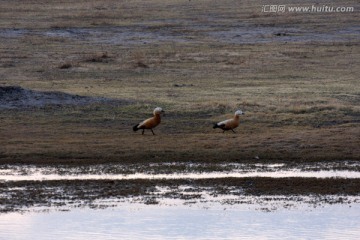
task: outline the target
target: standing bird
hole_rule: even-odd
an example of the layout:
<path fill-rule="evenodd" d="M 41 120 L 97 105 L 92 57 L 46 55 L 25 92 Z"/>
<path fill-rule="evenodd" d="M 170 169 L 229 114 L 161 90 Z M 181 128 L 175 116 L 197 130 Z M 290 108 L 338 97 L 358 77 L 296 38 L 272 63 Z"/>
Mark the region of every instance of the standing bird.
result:
<path fill-rule="evenodd" d="M 155 117 L 149 118 L 147 119 L 138 124 L 133 127 L 133 131 L 138 131 L 136 130 L 142 129 L 142 136 L 144 133 L 145 129 L 150 129 L 154 136 L 155 134 L 152 129 L 158 125 L 159 125 L 161 121 L 161 116 L 160 118 L 161 113 L 164 113 L 163 109 L 159 107 L 156 107 L 153 112 L 154 116 Z"/>
<path fill-rule="evenodd" d="M 235 133 L 234 129 L 239 126 L 239 116 L 244 114 L 241 110 L 237 110 L 235 113 L 234 117 L 233 119 L 229 119 L 218 123 L 214 124 L 213 128 L 219 128 L 223 130 L 223 133 L 228 130 L 230 130 L 234 132 Z"/>

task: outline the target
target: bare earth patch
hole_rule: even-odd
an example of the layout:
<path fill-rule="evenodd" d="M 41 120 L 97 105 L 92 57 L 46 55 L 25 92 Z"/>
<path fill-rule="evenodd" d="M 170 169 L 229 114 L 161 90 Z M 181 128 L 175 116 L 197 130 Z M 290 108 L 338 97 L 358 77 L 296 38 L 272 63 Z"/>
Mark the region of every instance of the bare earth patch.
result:
<path fill-rule="evenodd" d="M 115 103 L 116 101 L 114 100 L 103 98 L 98 98 L 82 96 L 69 94 L 61 92 L 45 91 L 38 91 L 27 89 L 17 86 L 5 86 L 0 88 L 0 109 L 12 109 L 16 108 L 43 107 L 51 105 L 59 106 L 74 105 L 84 105 L 98 103 Z M 119 103 L 121 101 L 117 101 Z"/>

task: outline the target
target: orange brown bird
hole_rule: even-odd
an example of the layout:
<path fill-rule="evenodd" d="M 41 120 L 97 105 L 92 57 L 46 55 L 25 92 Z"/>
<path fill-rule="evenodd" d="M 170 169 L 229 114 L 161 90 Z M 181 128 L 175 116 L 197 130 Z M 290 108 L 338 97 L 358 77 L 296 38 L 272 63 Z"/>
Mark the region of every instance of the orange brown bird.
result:
<path fill-rule="evenodd" d="M 163 109 L 159 107 L 156 107 L 153 112 L 154 116 L 145 120 L 138 124 L 133 127 L 133 131 L 138 131 L 136 130 L 142 129 L 142 136 L 144 133 L 145 129 L 150 129 L 154 136 L 155 134 L 152 129 L 159 125 L 161 121 L 161 116 L 160 118 L 161 113 L 164 113 Z"/>
<path fill-rule="evenodd" d="M 226 120 L 223 121 L 218 123 L 214 124 L 213 128 L 219 128 L 223 130 L 223 133 L 228 130 L 230 130 L 235 133 L 234 129 L 239 126 L 240 118 L 239 116 L 244 114 L 241 110 L 237 110 L 235 113 L 234 118 Z"/>

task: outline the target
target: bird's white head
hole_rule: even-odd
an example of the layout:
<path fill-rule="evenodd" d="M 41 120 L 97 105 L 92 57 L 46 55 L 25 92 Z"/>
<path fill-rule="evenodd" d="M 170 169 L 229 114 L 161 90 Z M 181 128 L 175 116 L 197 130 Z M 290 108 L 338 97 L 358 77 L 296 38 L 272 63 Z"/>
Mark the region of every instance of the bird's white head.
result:
<path fill-rule="evenodd" d="M 244 112 L 240 110 L 238 110 L 235 112 L 235 116 L 239 116 L 244 114 Z"/>
<path fill-rule="evenodd" d="M 161 107 L 157 107 L 155 108 L 153 114 L 154 112 L 154 116 L 155 114 L 159 114 L 164 113 L 164 111 Z"/>

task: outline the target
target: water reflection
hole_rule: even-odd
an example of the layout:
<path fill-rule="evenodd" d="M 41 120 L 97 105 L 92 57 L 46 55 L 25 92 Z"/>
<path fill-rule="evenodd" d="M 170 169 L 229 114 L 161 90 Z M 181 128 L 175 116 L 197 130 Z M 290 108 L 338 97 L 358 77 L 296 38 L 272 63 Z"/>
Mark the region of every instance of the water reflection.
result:
<path fill-rule="evenodd" d="M 0 174 L 0 181 L 38 181 L 61 180 L 122 180 L 145 179 L 200 179 L 233 178 L 259 177 L 282 178 L 294 177 L 311 178 L 360 178 L 360 172 L 354 171 L 304 171 L 294 170 L 270 172 L 218 172 L 196 173 L 185 173 L 163 174 L 147 174 L 143 173 L 127 174 L 84 174 L 72 175 L 62 174 L 64 175 L 56 174 L 47 174 L 40 172 L 34 172 L 28 175 L 13 175 L 13 173 L 3 170 Z"/>
<path fill-rule="evenodd" d="M 258 163 L 248 164 L 235 163 L 219 164 L 205 164 L 186 162 L 152 163 L 141 165 L 140 167 L 136 164 L 101 164 L 81 166 L 70 166 L 64 165 L 48 166 L 26 165 L 0 165 L 0 181 L 46 180 L 120 180 L 143 179 L 197 179 L 218 178 L 233 177 L 237 178 L 248 177 L 269 177 L 274 178 L 293 177 L 316 178 L 360 178 L 360 166 L 359 162 L 342 161 L 340 162 L 332 162 L 308 164 L 300 164 L 296 166 L 282 163 L 272 164 L 262 164 Z"/>
<path fill-rule="evenodd" d="M 95 210 L 87 208 L 77 209 L 70 211 L 33 212 L 24 214 L 12 213 L 0 215 L 0 239 L 35 239 L 39 240 L 46 239 L 166 239 L 306 239 L 358 239 L 360 235 L 360 205 L 350 207 L 346 205 L 328 205 L 318 208 L 312 208 L 308 206 L 300 206 L 296 209 L 289 210 L 283 209 L 272 212 L 266 212 L 255 210 L 260 206 L 246 205 L 222 206 L 218 205 L 206 205 L 178 206 L 174 207 L 164 206 L 129 205 L 125 204 L 119 207 L 102 210 Z"/>

